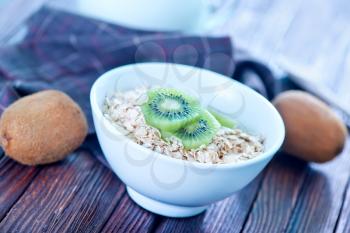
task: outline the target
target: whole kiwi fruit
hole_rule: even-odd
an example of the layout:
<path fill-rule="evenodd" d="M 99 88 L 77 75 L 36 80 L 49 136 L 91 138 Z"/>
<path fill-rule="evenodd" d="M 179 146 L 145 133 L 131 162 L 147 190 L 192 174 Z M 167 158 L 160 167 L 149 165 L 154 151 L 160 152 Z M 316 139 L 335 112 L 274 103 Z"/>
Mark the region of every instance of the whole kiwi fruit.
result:
<path fill-rule="evenodd" d="M 0 143 L 6 154 L 13 159 L 25 165 L 34 165 L 45 164 L 55 162 L 64 158 L 81 144 L 86 136 L 88 128 L 86 119 L 81 109 L 69 96 L 62 92 L 54 90 L 46 90 L 21 98 L 8 107 L 3 113 L 0 120 Z"/>
<path fill-rule="evenodd" d="M 298 157 L 307 161 L 320 162 L 325 162 L 332 159 L 341 152 L 345 144 L 347 135 L 347 130 L 345 125 L 329 107 L 323 102 L 312 95 L 302 91 L 288 91 L 282 93 L 275 98 L 273 103 L 281 115 L 285 124 L 286 130 L 286 138 L 282 150 L 290 154 Z"/>

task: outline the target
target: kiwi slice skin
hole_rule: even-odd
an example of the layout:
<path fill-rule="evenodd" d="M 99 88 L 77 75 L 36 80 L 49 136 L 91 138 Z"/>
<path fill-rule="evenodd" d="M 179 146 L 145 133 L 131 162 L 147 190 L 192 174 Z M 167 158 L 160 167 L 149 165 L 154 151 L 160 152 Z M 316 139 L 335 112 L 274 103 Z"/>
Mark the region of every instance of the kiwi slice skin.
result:
<path fill-rule="evenodd" d="M 172 134 L 181 140 L 185 149 L 196 149 L 203 145 L 207 145 L 211 142 L 221 125 L 211 113 L 203 109 L 198 118 L 191 122 L 186 125 Z"/>
<path fill-rule="evenodd" d="M 150 90 L 147 94 L 148 96 L 148 101 L 141 106 L 142 111 L 145 117 L 146 123 L 161 130 L 172 132 L 177 130 L 185 125 L 189 122 L 195 120 L 199 115 L 200 109 L 200 105 L 198 101 L 194 98 L 183 93 L 175 89 L 169 88 L 158 88 Z"/>
<path fill-rule="evenodd" d="M 216 111 L 212 109 L 208 109 L 208 110 L 216 119 L 223 127 L 226 127 L 232 129 L 236 127 L 236 123 L 232 120 L 225 116 L 224 116 Z"/>

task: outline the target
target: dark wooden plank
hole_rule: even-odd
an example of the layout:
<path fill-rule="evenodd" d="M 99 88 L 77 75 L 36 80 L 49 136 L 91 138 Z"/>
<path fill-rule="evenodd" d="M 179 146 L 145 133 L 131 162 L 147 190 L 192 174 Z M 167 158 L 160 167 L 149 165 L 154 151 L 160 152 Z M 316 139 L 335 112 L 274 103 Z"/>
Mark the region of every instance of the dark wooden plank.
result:
<path fill-rule="evenodd" d="M 260 188 L 264 173 L 257 177 L 254 181 L 242 190 L 230 197 L 213 205 L 203 214 L 191 218 L 183 219 L 166 218 L 158 227 L 157 232 L 195 232 L 199 231 L 208 232 L 241 232 L 252 205 Z"/>
<path fill-rule="evenodd" d="M 287 232 L 315 232 L 319 233 L 324 232 L 333 232 L 335 228 L 341 209 L 346 188 L 350 173 L 350 165 L 349 154 L 350 150 L 349 139 L 347 145 L 347 146 L 341 155 L 334 160 L 325 164 L 310 164 L 310 168 L 308 172 L 300 194 L 294 211 L 288 226 Z"/>
<path fill-rule="evenodd" d="M 119 202 L 124 193 L 124 187 L 117 177 L 110 171 L 100 164 L 98 164 L 92 169 L 87 179 L 79 187 L 80 190 L 61 215 L 53 215 L 55 219 L 55 224 L 53 224 L 46 230 L 49 232 L 78 232 L 76 231 L 85 232 L 95 232 L 100 231 L 109 217 L 117 203 Z"/>
<path fill-rule="evenodd" d="M 308 170 L 308 165 L 304 162 L 288 156 L 284 154 L 280 154 L 271 165 L 268 169 L 257 199 L 249 216 L 244 232 L 267 232 L 271 233 L 276 232 L 283 232 L 286 228 L 293 210 L 296 204 L 297 198 Z"/>
<path fill-rule="evenodd" d="M 0 221 L 4 218 L 9 209 L 11 208 L 31 182 L 40 169 L 33 167 L 23 166 L 15 162 L 7 157 L 0 158 Z"/>
<path fill-rule="evenodd" d="M 336 233 L 346 233 L 350 232 L 350 191 L 350 182 L 349 184 L 350 178 L 348 181 L 347 189 L 345 195 L 344 195 L 342 211 L 339 217 L 337 225 Z"/>
<path fill-rule="evenodd" d="M 40 172 L 22 196 L 9 212 L 0 224 L 0 232 L 74 232 L 78 231 L 83 232 L 92 232 L 99 231 L 107 220 L 116 204 L 122 195 L 121 187 L 121 183 L 112 173 L 89 154 L 81 151 L 61 162 L 51 165 L 43 167 Z"/>
<path fill-rule="evenodd" d="M 178 232 L 196 232 L 200 231 L 201 225 L 203 224 L 204 216 L 205 218 L 205 213 L 189 218 L 178 218 L 180 219 L 174 218 L 164 218 L 158 226 L 156 231 L 157 233 L 164 232 L 170 233 L 171 232 L 177 233 Z"/>
<path fill-rule="evenodd" d="M 147 211 L 143 209 L 136 204 L 131 200 L 125 191 L 125 194 L 120 202 L 113 212 L 113 213 L 103 229 L 102 232 L 106 233 L 119 232 L 152 232 L 154 226 L 157 222 L 159 217 L 158 216 Z"/>
<path fill-rule="evenodd" d="M 266 170 L 257 177 L 252 183 L 242 190 L 235 194 L 231 197 L 222 201 L 215 205 L 209 210 L 204 219 L 203 224 L 201 228 L 204 232 L 228 232 L 237 233 L 242 231 L 248 215 L 255 200 L 258 192 L 260 190 L 262 181 L 264 178 Z"/>

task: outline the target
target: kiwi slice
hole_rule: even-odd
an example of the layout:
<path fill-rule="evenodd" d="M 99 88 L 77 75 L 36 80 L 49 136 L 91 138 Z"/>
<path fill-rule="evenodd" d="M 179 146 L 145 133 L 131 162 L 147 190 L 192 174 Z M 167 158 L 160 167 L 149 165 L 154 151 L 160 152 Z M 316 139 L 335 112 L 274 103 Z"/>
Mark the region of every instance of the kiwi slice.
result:
<path fill-rule="evenodd" d="M 216 118 L 204 109 L 199 116 L 199 117 L 194 120 L 178 130 L 174 132 L 174 136 L 178 137 L 182 142 L 186 149 L 195 149 L 203 145 L 208 145 L 212 140 L 216 133 L 220 127 L 220 123 L 215 119 Z"/>
<path fill-rule="evenodd" d="M 172 132 L 177 130 L 185 125 L 199 116 L 200 109 L 200 105 L 198 101 L 194 98 L 183 93 L 175 89 L 169 88 L 158 88 L 150 90 L 147 94 L 148 96 L 148 101 L 141 106 L 142 111 L 144 115 L 145 119 L 148 124 L 161 130 Z"/>
<path fill-rule="evenodd" d="M 160 130 L 161 136 L 162 139 L 167 142 L 170 141 L 168 139 L 173 136 L 174 136 L 173 133 L 172 133 L 168 131 Z"/>
<path fill-rule="evenodd" d="M 226 117 L 221 114 L 220 114 L 212 109 L 208 109 L 208 110 L 216 119 L 223 127 L 231 128 L 232 129 L 236 127 L 236 125 L 234 121 L 227 117 Z"/>

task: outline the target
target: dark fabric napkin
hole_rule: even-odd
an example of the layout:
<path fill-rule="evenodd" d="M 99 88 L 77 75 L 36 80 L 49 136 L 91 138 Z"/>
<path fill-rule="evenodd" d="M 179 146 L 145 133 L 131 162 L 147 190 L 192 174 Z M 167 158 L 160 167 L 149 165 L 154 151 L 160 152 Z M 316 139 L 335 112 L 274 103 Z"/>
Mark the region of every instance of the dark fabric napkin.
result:
<path fill-rule="evenodd" d="M 155 61 L 186 64 L 205 68 L 232 77 L 248 84 L 269 98 L 274 96 L 274 80 L 271 73 L 264 65 L 251 61 L 235 61 L 234 54 L 230 38 L 226 37 L 204 37 L 185 35 L 178 33 L 166 33 L 135 30 L 49 8 L 43 8 L 34 15 L 27 21 L 25 29 L 27 33 L 25 37 L 20 43 L 0 48 L 0 97 L 1 111 L 13 101 L 23 96 L 45 89 L 57 89 L 65 92 L 78 102 L 86 114 L 89 122 L 89 135 L 84 145 L 90 149 L 98 151 L 98 145 L 94 132 L 89 101 L 90 88 L 95 80 L 103 73 L 112 68 L 131 63 Z M 258 81 L 252 82 L 250 76 L 244 73 L 250 74 L 254 73 Z"/>

